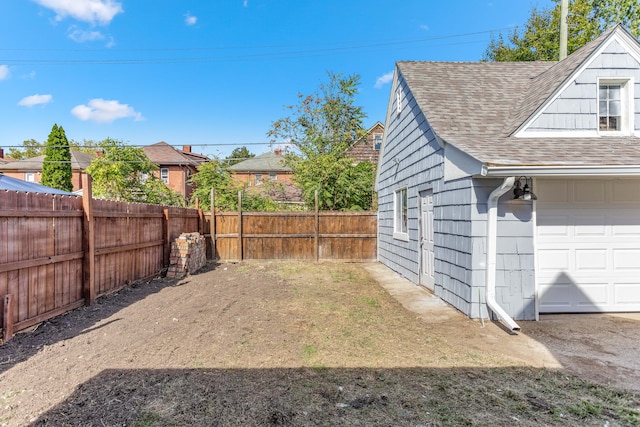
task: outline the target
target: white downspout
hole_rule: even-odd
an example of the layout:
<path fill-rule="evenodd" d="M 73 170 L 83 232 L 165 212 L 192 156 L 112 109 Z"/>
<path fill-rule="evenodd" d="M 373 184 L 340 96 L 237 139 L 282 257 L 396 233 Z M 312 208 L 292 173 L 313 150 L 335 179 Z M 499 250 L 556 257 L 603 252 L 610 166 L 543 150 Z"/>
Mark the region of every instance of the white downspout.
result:
<path fill-rule="evenodd" d="M 495 299 L 496 273 L 497 245 L 497 211 L 498 199 L 510 189 L 514 184 L 516 178 L 512 176 L 505 178 L 501 186 L 498 187 L 489 195 L 487 203 L 487 214 L 486 275 L 486 292 L 485 297 L 488 308 L 492 310 L 497 316 L 501 320 L 513 331 L 520 331 L 519 325 L 506 313 L 502 307 L 498 305 Z"/>

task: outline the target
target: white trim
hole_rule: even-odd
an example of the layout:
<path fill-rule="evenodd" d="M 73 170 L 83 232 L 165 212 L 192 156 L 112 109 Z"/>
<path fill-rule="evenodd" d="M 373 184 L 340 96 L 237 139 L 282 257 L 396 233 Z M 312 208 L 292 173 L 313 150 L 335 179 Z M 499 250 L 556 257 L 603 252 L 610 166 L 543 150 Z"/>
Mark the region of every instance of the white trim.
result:
<path fill-rule="evenodd" d="M 517 137 L 526 137 L 529 135 L 522 135 L 523 132 L 526 132 L 530 125 L 540 117 L 550 104 L 554 102 L 569 86 L 574 83 L 577 76 L 583 73 L 602 52 L 615 40 L 626 48 L 628 53 L 636 59 L 640 63 L 640 46 L 635 39 L 635 43 L 630 43 L 628 37 L 621 36 L 621 34 L 626 34 L 626 31 L 619 28 L 610 34 L 608 40 L 605 40 L 582 64 L 582 66 L 575 70 L 566 80 L 563 84 L 552 93 L 524 123 L 519 126 L 513 134 Z"/>
<path fill-rule="evenodd" d="M 405 186 L 394 189 L 393 193 L 393 238 L 409 242 L 408 227 L 408 223 L 409 219 L 408 214 L 408 203 L 409 199 L 408 194 L 408 186 Z M 405 210 L 407 212 L 406 219 L 406 230 L 404 231 L 397 225 L 402 225 Z M 405 195 L 403 199 L 404 206 L 398 206 L 399 201 L 398 197 L 402 195 L 403 191 Z M 405 208 L 399 212 L 401 207 Z M 406 203 L 404 200 L 406 197 Z"/>
<path fill-rule="evenodd" d="M 579 165 L 573 166 L 561 165 L 555 166 L 551 165 L 541 166 L 488 166 L 484 165 L 481 176 L 519 176 L 523 175 L 534 176 L 640 176 L 640 165 L 602 166 L 583 166 Z"/>
<path fill-rule="evenodd" d="M 514 136 L 517 138 L 597 138 L 601 136 L 596 129 L 592 130 L 577 130 L 555 131 L 542 131 L 528 130 L 526 134 L 520 133 Z"/>
<path fill-rule="evenodd" d="M 596 106 L 598 113 L 597 130 L 599 136 L 627 136 L 635 134 L 635 125 L 634 118 L 635 114 L 634 107 L 634 86 L 635 84 L 633 76 L 625 77 L 608 77 L 602 76 L 597 78 Z M 600 85 L 620 85 L 621 109 L 620 115 L 622 123 L 620 131 L 600 131 L 599 127 L 600 109 Z"/>
<path fill-rule="evenodd" d="M 531 221 L 533 229 L 532 228 L 533 237 L 532 242 L 533 240 L 534 276 L 534 310 L 535 320 L 539 322 L 539 280 L 537 274 L 539 261 L 537 255 L 536 257 L 537 251 L 537 203 L 536 199 L 533 199 L 532 204 L 532 217 Z M 536 178 L 532 178 L 532 186 L 535 190 L 537 183 Z"/>

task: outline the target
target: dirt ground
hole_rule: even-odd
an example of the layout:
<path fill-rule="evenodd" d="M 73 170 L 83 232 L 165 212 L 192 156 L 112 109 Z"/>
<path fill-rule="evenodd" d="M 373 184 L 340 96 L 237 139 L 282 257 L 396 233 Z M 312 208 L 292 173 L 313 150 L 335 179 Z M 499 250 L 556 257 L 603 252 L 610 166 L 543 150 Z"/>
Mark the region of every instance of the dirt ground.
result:
<path fill-rule="evenodd" d="M 470 320 L 456 312 L 438 319 L 408 310 L 379 285 L 365 264 L 282 262 L 209 263 L 200 273 L 179 281 L 166 279 L 137 284 L 80 309 L 44 323 L 0 347 L 0 426 L 47 425 L 118 425 L 141 426 L 170 425 L 550 425 L 640 425 L 640 359 L 636 356 L 640 337 L 639 316 L 544 316 L 540 322 L 522 322 L 522 334 L 511 335 L 495 323 Z"/>

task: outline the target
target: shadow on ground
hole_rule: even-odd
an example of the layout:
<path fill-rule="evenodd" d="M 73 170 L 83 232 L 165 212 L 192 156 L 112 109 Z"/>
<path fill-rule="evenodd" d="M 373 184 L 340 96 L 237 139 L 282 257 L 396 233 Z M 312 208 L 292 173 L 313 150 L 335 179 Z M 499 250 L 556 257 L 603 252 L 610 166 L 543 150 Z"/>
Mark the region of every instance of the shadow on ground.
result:
<path fill-rule="evenodd" d="M 139 281 L 127 286 L 116 292 L 97 299 L 93 305 L 80 308 L 48 320 L 18 333 L 11 341 L 0 345 L 0 373 L 7 371 L 17 364 L 28 359 L 44 347 L 103 328 L 121 319 L 116 319 L 103 323 L 99 323 L 104 319 L 111 317 L 122 309 L 160 291 L 166 287 L 179 286 L 188 283 L 190 277 L 180 280 L 167 278 L 156 280 Z M 214 262 L 210 262 L 195 274 L 203 274 L 214 270 L 218 264 Z"/>
<path fill-rule="evenodd" d="M 367 425 L 422 426 L 453 425 L 531 426 L 538 425 L 630 425 L 640 422 L 638 415 L 632 408 L 638 405 L 638 395 L 592 385 L 553 369 L 508 368 L 386 369 L 353 369 L 319 368 L 277 369 L 106 370 L 78 387 L 67 399 L 40 416 L 31 426 L 81 425 L 86 426 L 118 425 L 137 426 L 188 426 Z"/>

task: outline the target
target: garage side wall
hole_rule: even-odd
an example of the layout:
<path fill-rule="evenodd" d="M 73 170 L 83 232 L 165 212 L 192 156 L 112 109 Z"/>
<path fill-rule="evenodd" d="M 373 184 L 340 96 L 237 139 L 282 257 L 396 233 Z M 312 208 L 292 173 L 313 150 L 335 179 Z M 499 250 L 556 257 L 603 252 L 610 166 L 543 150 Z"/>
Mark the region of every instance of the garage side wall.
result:
<path fill-rule="evenodd" d="M 419 226 L 420 208 L 419 191 L 432 189 L 434 202 L 434 227 L 435 293 L 467 315 L 471 315 L 471 264 L 473 247 L 471 233 L 471 177 L 444 182 L 444 151 L 400 73 L 395 80 L 385 130 L 385 143 L 381 156 L 377 186 L 379 203 L 378 248 L 379 261 L 416 284 L 420 284 L 420 230 Z M 394 191 L 407 187 L 408 199 L 408 241 L 394 238 Z M 401 109 L 398 114 L 396 103 L 396 93 L 400 94 Z"/>
<path fill-rule="evenodd" d="M 517 320 L 536 320 L 535 300 L 534 227 L 532 201 L 513 200 L 513 195 L 510 191 L 501 197 L 498 204 L 496 290 L 496 300 L 510 316 Z M 473 248 L 471 291 L 471 318 L 488 317 L 485 301 L 486 269 L 487 200 L 491 192 L 502 183 L 502 179 L 474 179 L 472 212 L 471 216 Z"/>

